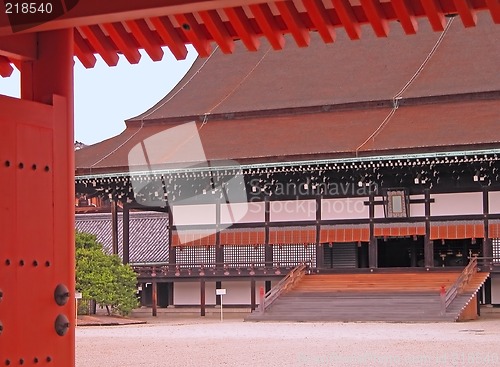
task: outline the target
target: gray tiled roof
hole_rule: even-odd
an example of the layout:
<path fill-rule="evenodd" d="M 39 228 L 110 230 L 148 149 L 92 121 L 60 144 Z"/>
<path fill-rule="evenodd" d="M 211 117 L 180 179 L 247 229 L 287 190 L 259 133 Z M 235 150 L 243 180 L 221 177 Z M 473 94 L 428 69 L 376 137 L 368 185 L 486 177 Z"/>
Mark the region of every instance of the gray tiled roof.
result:
<path fill-rule="evenodd" d="M 166 213 L 148 212 L 130 212 L 130 263 L 134 264 L 143 263 L 147 263 L 168 262 L 168 219 Z M 75 224 L 76 229 L 82 232 L 90 233 L 96 235 L 99 242 L 103 244 L 105 251 L 110 254 L 112 251 L 112 236 L 111 213 L 98 214 L 77 214 Z M 119 254 L 122 258 L 123 242 L 123 232 L 122 213 L 118 214 L 118 232 Z"/>

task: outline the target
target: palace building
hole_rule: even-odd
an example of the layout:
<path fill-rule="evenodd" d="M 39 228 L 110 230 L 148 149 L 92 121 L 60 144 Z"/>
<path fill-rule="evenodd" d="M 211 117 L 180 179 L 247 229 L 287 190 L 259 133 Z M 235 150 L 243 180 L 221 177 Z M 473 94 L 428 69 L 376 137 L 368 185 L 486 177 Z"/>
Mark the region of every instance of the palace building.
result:
<path fill-rule="evenodd" d="M 335 43 L 326 44 L 313 32 L 308 49 L 290 47 L 278 52 L 264 43 L 258 51 L 249 52 L 238 41 L 233 55 L 227 58 L 219 48 L 197 61 L 173 90 L 147 112 L 126 121 L 126 128 L 119 136 L 76 150 L 76 165 L 77 229 L 97 234 L 109 252 L 117 253 L 138 272 L 144 306 L 194 306 L 204 308 L 219 302 L 214 289 L 225 288 L 224 304 L 252 307 L 254 318 L 305 320 L 427 320 L 472 318 L 479 303 L 500 304 L 500 34 L 489 16 L 478 14 L 477 28 L 465 29 L 458 18 L 449 17 L 444 32 L 434 32 L 426 20 L 419 21 L 419 34 L 409 36 L 394 22 L 387 39 L 380 39 L 368 30 L 361 40 L 353 41 L 339 29 Z M 266 311 L 258 311 L 261 287 L 267 292 Z M 108 204 L 108 213 L 91 213 Z M 368 302 L 374 311 L 366 312 Z"/>

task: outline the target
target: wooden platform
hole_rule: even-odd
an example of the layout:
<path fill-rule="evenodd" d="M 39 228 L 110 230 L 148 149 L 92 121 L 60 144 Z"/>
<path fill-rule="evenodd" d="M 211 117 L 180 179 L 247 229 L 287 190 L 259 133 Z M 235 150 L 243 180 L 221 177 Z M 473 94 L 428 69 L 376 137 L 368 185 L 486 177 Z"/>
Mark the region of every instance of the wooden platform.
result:
<path fill-rule="evenodd" d="M 457 321 L 470 303 L 481 286 L 488 277 L 490 273 L 475 273 L 465 291 L 454 300 L 444 315 L 441 314 L 441 301 L 440 294 L 441 286 L 450 287 L 459 276 L 460 272 L 431 272 L 427 273 L 405 272 L 388 274 L 347 274 L 307 275 L 292 289 L 278 298 L 263 314 L 257 311 L 248 316 L 247 320 L 318 321 L 376 321 L 399 322 L 424 322 Z"/>

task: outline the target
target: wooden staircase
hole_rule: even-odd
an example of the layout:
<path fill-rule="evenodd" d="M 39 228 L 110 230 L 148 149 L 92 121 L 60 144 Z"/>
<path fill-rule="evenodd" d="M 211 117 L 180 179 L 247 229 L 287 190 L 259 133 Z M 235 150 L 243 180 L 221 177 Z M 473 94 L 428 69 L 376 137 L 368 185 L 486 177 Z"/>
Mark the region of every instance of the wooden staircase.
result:
<path fill-rule="evenodd" d="M 246 320 L 319 321 L 376 321 L 399 322 L 423 322 L 456 321 L 489 275 L 488 273 L 473 273 L 464 287 L 455 297 L 451 298 L 445 313 L 442 313 L 442 299 L 440 292 L 443 285 L 448 289 L 452 288 L 461 276 L 460 272 L 434 272 L 371 273 L 314 275 L 305 275 L 285 292 L 281 293 L 263 312 L 258 310 L 248 316 Z"/>

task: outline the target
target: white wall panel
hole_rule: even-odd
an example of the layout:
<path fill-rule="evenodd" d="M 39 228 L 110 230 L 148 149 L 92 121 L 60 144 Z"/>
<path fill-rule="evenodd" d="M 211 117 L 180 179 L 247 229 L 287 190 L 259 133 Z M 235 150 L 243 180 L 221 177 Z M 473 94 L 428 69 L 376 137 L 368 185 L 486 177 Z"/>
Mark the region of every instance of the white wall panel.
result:
<path fill-rule="evenodd" d="M 278 221 L 295 221 L 316 220 L 316 204 L 315 200 L 295 200 L 293 201 L 277 201 L 271 202 L 271 207 L 270 220 L 275 222 Z"/>
<path fill-rule="evenodd" d="M 369 206 L 364 204 L 370 198 L 366 197 L 360 197 L 358 198 L 326 199 L 322 200 L 321 217 L 324 220 L 347 219 L 369 219 Z"/>
<path fill-rule="evenodd" d="M 464 193 L 442 194 L 437 194 L 431 195 L 431 198 L 435 200 L 435 202 L 431 204 L 431 216 L 463 215 L 483 214 L 482 192 L 478 192 L 476 193 Z"/>
<path fill-rule="evenodd" d="M 175 225 L 182 225 L 205 224 L 216 224 L 216 209 L 214 204 L 209 204 L 207 205 L 181 205 L 173 206 L 173 219 Z"/>
<path fill-rule="evenodd" d="M 489 192 L 489 213 L 494 214 L 500 214 L 500 191 L 495 191 L 497 192 Z"/>
<path fill-rule="evenodd" d="M 221 204 L 221 223 L 225 224 L 242 223 L 263 223 L 265 220 L 265 202 L 250 202 L 247 203 Z"/>

